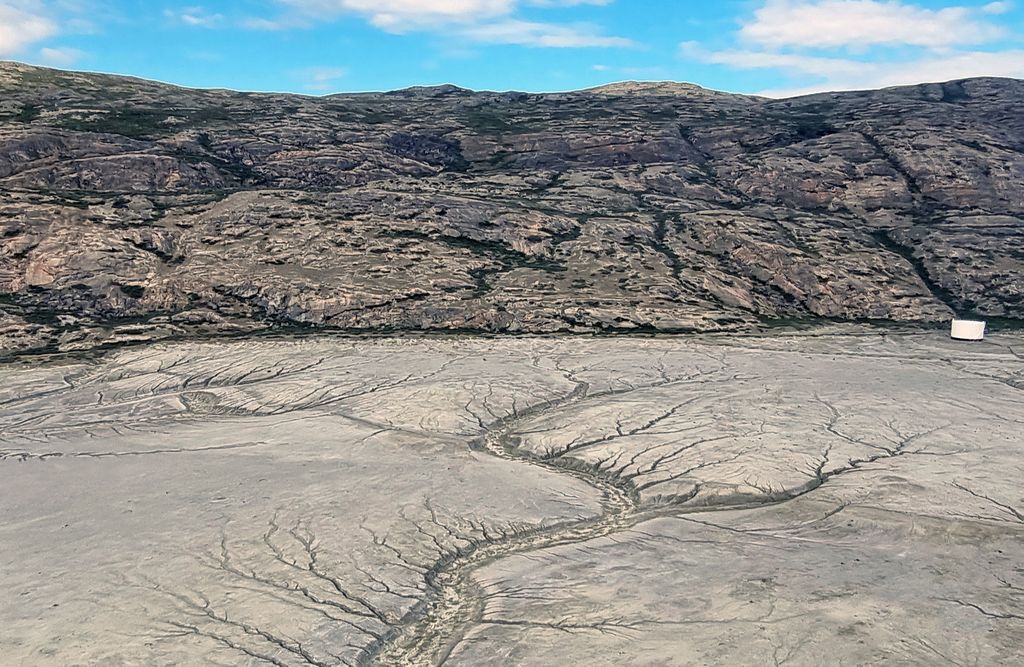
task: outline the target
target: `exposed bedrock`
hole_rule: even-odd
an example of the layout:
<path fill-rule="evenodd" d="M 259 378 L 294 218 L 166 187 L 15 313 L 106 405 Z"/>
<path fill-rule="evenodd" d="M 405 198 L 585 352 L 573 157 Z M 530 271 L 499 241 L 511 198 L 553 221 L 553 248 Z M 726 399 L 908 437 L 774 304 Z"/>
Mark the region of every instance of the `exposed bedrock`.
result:
<path fill-rule="evenodd" d="M 946 84 L 775 100 L 719 93 L 681 84 L 623 85 L 555 95 L 473 92 L 450 87 L 316 98 L 191 90 L 111 76 L 69 73 L 3 62 L 0 72 L 0 297 L 0 350 L 81 349 L 105 343 L 247 331 L 281 325 L 363 331 L 587 332 L 744 330 L 795 321 L 939 322 L 957 314 L 1023 319 L 1024 84 L 1016 80 L 976 79 Z"/>

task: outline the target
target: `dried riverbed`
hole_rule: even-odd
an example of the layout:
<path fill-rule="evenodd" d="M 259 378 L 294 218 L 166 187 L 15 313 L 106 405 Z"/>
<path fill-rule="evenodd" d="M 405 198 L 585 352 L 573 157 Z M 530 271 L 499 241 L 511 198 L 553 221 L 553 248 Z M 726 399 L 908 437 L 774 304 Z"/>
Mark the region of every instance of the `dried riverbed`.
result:
<path fill-rule="evenodd" d="M 114 352 L 96 361 L 21 361 L 0 366 L 0 583 L 8 600 L 0 608 L 0 650 L 12 664 L 265 664 L 285 665 L 578 664 L 1019 664 L 1024 658 L 1024 428 L 1024 337 L 1007 335 L 976 345 L 955 343 L 938 334 L 807 333 L 762 338 L 305 340 L 166 344 Z"/>

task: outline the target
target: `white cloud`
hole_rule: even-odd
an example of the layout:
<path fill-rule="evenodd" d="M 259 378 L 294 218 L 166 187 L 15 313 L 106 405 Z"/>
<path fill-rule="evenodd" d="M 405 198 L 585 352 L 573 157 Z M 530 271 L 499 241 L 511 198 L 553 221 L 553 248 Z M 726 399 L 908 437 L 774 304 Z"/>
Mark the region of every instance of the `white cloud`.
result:
<path fill-rule="evenodd" d="M 298 71 L 297 73 L 304 82 L 304 89 L 316 92 L 329 92 L 337 89 L 337 85 L 338 80 L 346 76 L 348 72 L 345 68 L 337 67 L 313 67 Z"/>
<path fill-rule="evenodd" d="M 39 52 L 39 56 L 42 62 L 49 65 L 60 67 L 64 67 L 72 65 L 82 59 L 86 54 L 79 50 L 71 48 L 42 48 Z"/>
<path fill-rule="evenodd" d="M 461 31 L 463 35 L 475 41 L 493 44 L 510 44 L 527 46 L 557 48 L 614 47 L 632 47 L 636 44 L 627 38 L 601 35 L 593 26 L 574 26 L 516 20 L 503 21 L 467 27 Z"/>
<path fill-rule="evenodd" d="M 614 0 L 529 0 L 528 4 L 533 6 L 544 7 L 569 7 L 585 5 L 604 6 L 611 4 Z"/>
<path fill-rule="evenodd" d="M 280 0 L 285 4 L 289 5 L 312 17 L 331 17 L 344 13 L 351 13 L 363 16 L 377 27 L 394 32 L 403 32 L 419 28 L 452 23 L 470 23 L 504 16 L 512 12 L 516 0 Z"/>
<path fill-rule="evenodd" d="M 241 23 L 242 27 L 249 29 L 255 30 L 276 31 L 299 27 L 305 27 L 308 25 L 306 21 L 289 18 L 275 19 L 268 19 L 260 17 L 252 17 L 244 19 Z"/>
<path fill-rule="evenodd" d="M 845 47 L 860 48 L 877 45 L 907 45 L 934 48 L 944 48 L 959 44 L 979 44 L 1002 36 L 1002 29 L 978 17 L 977 12 L 967 7 L 957 6 L 934 10 L 896 0 L 768 0 L 740 30 L 741 39 L 770 49 L 789 48 L 828 48 Z"/>
<path fill-rule="evenodd" d="M 981 8 L 984 13 L 992 15 L 999 15 L 1004 14 L 1012 10 L 1014 6 L 1013 2 L 1006 0 L 1002 1 L 997 1 L 988 3 Z"/>
<path fill-rule="evenodd" d="M 164 11 L 164 16 L 173 21 L 187 26 L 194 27 L 212 28 L 222 23 L 224 19 L 224 15 L 217 13 L 209 13 L 204 7 L 194 6 L 175 11 L 169 9 Z"/>
<path fill-rule="evenodd" d="M 694 42 L 685 42 L 681 47 L 683 54 L 688 57 L 706 63 L 722 65 L 741 70 L 762 69 L 782 70 L 788 73 L 822 76 L 831 78 L 844 76 L 855 77 L 868 67 L 867 63 L 849 59 L 824 57 L 799 54 L 746 50 L 706 51 Z"/>
<path fill-rule="evenodd" d="M 757 93 L 770 97 L 785 97 L 829 91 L 870 89 L 893 86 L 912 85 L 924 82 L 936 82 L 984 76 L 1024 78 L 1024 50 L 984 51 L 969 51 L 946 53 L 927 53 L 921 57 L 907 61 L 889 62 L 868 62 L 844 58 L 835 58 L 768 52 L 735 50 L 708 52 L 690 43 L 682 45 L 683 53 L 690 58 L 743 70 L 770 69 L 797 76 L 811 76 L 817 79 L 813 84 L 764 90 Z"/>
<path fill-rule="evenodd" d="M 400 34 L 417 31 L 441 32 L 447 38 L 457 37 L 471 42 L 555 48 L 615 47 L 636 46 L 630 39 L 605 35 L 593 25 L 569 25 L 519 19 L 517 11 L 522 4 L 544 8 L 610 4 L 614 0 L 276 0 L 294 11 L 277 18 L 249 18 L 242 23 L 250 29 L 277 30 L 307 26 L 348 14 L 362 17 L 373 25 L 388 32 Z"/>
<path fill-rule="evenodd" d="M 20 52 L 30 45 L 56 35 L 58 31 L 57 25 L 49 18 L 43 15 L 32 7 L 36 4 L 31 5 L 21 2 L 0 2 L 0 57 L 10 56 Z"/>
<path fill-rule="evenodd" d="M 771 71 L 782 76 L 782 85 L 760 93 L 775 97 L 838 90 L 867 89 L 983 76 L 1024 77 L 1024 51 L 1017 37 L 1008 35 L 987 17 L 1009 12 L 1013 6 L 1006 0 L 973 7 L 953 6 L 942 9 L 931 9 L 902 0 L 763 0 L 750 19 L 741 24 L 734 48 L 710 50 L 695 42 L 685 42 L 679 47 L 684 58 L 745 71 Z"/>

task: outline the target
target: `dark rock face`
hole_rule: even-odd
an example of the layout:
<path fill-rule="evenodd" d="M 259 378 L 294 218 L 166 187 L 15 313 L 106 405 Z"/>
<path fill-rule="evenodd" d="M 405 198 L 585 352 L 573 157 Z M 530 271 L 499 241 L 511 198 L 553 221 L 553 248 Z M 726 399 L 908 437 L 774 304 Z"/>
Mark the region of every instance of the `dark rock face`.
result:
<path fill-rule="evenodd" d="M 470 166 L 463 156 L 458 142 L 431 135 L 416 135 L 400 132 L 389 137 L 386 144 L 395 155 L 419 161 L 434 166 L 438 166 L 453 170 L 461 170 Z"/>
<path fill-rule="evenodd" d="M 61 72 L 6 63 L 0 74 L 0 349 L 79 348 L 109 340 L 244 331 L 286 324 L 353 330 L 471 330 L 493 332 L 618 331 L 700 331 L 748 328 L 780 320 L 824 318 L 930 322 L 961 314 L 1024 320 L 1024 81 L 981 79 L 894 89 L 771 100 L 719 93 L 681 84 L 624 84 L 560 95 L 478 93 L 447 87 L 318 98 L 190 90 L 124 78 Z"/>

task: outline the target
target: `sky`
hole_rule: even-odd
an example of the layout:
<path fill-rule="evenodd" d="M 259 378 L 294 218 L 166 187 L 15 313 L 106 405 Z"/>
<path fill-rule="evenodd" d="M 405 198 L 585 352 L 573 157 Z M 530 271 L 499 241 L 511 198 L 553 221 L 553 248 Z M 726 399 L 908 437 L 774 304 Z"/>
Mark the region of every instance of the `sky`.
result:
<path fill-rule="evenodd" d="M 554 91 L 584 88 L 622 80 L 680 80 L 719 90 L 781 97 L 830 90 L 862 89 L 987 75 L 1024 78 L 1024 0 L 969 1 L 911 0 L 458 0 L 197 0 L 181 3 L 152 0 L 0 0 L 0 58 L 68 69 L 127 74 L 189 86 L 322 94 L 450 83 L 478 90 Z"/>

